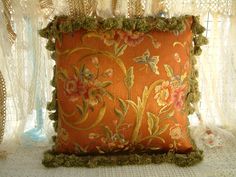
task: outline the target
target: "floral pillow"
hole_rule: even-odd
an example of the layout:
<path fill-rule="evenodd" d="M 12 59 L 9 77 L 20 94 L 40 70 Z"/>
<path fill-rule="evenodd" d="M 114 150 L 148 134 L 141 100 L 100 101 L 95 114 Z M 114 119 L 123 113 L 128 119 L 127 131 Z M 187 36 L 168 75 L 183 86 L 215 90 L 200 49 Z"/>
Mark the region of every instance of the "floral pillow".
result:
<path fill-rule="evenodd" d="M 74 19 L 67 17 L 57 17 L 44 29 L 40 31 L 41 36 L 48 38 L 47 49 L 54 51 L 52 56 L 56 61 L 56 66 L 54 70 L 54 78 L 52 84 L 56 89 L 53 93 L 53 101 L 47 106 L 50 112 L 50 119 L 55 120 L 55 129 L 58 135 L 54 138 L 55 144 L 52 150 L 45 153 L 43 164 L 48 167 L 65 166 L 82 166 L 93 167 L 99 165 L 117 165 L 146 163 L 173 162 L 181 166 L 192 165 L 202 159 L 202 154 L 195 145 L 188 132 L 188 115 L 194 112 L 193 103 L 199 100 L 198 84 L 196 78 L 197 72 L 194 66 L 196 62 L 194 54 L 200 54 L 200 46 L 208 41 L 200 34 L 205 30 L 198 22 L 197 17 L 184 16 L 167 19 L 161 17 L 132 19 L 119 18 L 102 20 L 89 18 L 82 18 Z"/>

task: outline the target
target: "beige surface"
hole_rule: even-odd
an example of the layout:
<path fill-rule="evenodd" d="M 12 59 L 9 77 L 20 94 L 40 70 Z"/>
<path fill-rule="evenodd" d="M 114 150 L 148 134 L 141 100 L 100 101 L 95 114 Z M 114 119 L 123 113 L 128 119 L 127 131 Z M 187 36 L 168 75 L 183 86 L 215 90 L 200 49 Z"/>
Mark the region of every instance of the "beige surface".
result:
<path fill-rule="evenodd" d="M 48 169 L 41 165 L 42 153 L 46 148 L 22 148 L 18 149 L 16 153 L 9 156 L 7 160 L 0 160 L 0 177 L 199 177 L 236 177 L 236 151 L 230 147 L 235 145 L 228 141 L 227 147 L 216 149 L 205 150 L 205 158 L 203 162 L 193 167 L 183 168 L 168 164 L 155 165 L 135 166 L 111 167 L 104 167 L 91 169 L 85 168 L 66 168 L 62 167 L 53 169 Z"/>

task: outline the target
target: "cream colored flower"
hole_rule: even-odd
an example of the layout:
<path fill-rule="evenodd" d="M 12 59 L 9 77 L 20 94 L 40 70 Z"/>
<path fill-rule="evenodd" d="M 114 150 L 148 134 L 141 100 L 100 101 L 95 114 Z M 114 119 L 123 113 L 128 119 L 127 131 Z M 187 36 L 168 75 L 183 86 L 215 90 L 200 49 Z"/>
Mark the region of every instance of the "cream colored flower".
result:
<path fill-rule="evenodd" d="M 176 125 L 170 128 L 170 132 L 169 135 L 170 135 L 172 139 L 177 140 L 181 138 L 182 138 L 182 131 L 179 125 L 177 123 Z"/>
<path fill-rule="evenodd" d="M 156 93 L 154 97 L 155 100 L 156 98 L 157 103 L 159 106 L 163 106 L 167 104 L 168 102 L 169 94 L 168 85 L 169 87 L 169 83 L 170 82 L 166 81 L 161 84 L 163 85 L 159 85 L 155 87 L 155 93 Z"/>

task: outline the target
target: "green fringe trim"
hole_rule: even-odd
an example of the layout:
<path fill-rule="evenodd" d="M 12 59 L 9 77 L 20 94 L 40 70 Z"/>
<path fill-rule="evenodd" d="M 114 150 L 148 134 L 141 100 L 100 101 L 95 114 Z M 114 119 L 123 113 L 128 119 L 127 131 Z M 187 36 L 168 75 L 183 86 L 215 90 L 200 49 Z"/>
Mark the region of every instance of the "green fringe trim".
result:
<path fill-rule="evenodd" d="M 61 41 L 62 37 L 62 33 L 67 33 L 82 29 L 90 31 L 94 31 L 98 29 L 104 31 L 115 29 L 122 29 L 128 31 L 134 30 L 140 32 L 148 32 L 152 30 L 156 30 L 165 32 L 168 31 L 177 34 L 182 33 L 185 29 L 185 20 L 191 16 L 184 16 L 168 18 L 158 17 L 154 17 L 126 18 L 122 17 L 103 19 L 99 18 L 85 17 L 80 17 L 74 18 L 67 16 L 56 16 L 53 21 L 52 21 L 43 29 L 39 30 L 40 36 L 48 39 L 48 44 L 47 42 L 46 48 L 50 51 L 55 51 L 55 40 Z M 196 28 L 200 28 L 197 25 Z"/>
<path fill-rule="evenodd" d="M 128 154 L 106 155 L 78 156 L 76 155 L 58 154 L 52 151 L 46 151 L 44 154 L 44 158 L 42 162 L 43 165 L 47 167 L 57 167 L 61 166 L 68 167 L 85 167 L 92 168 L 100 166 L 113 166 L 134 165 L 138 165 L 151 164 L 151 163 L 155 164 L 159 164 L 164 162 L 171 163 L 175 164 L 182 167 L 191 166 L 198 163 L 203 159 L 203 155 L 202 151 L 197 150 L 199 151 L 193 151 L 187 154 L 179 154 L 171 152 L 160 154 Z"/>
<path fill-rule="evenodd" d="M 185 21 L 191 16 L 172 17 L 172 18 L 154 17 L 126 18 L 121 17 L 104 19 L 87 17 L 72 18 L 67 16 L 56 16 L 53 21 L 48 24 L 45 28 L 39 31 L 40 36 L 48 39 L 48 42 L 46 46 L 47 50 L 52 51 L 51 58 L 56 61 L 55 44 L 56 39 L 60 43 L 62 39 L 62 33 L 67 33 L 82 29 L 91 31 L 99 29 L 104 31 L 114 29 L 132 30 L 146 33 L 152 30 L 156 30 L 166 32 L 173 32 L 174 34 L 178 34 L 184 31 L 186 27 Z M 43 161 L 42 163 L 47 167 L 56 167 L 61 166 L 70 167 L 74 166 L 85 167 L 90 167 L 120 165 L 143 164 L 157 163 L 165 162 L 174 163 L 179 166 L 188 166 L 193 165 L 199 162 L 203 159 L 203 152 L 197 149 L 193 140 L 192 141 L 195 150 L 187 154 L 179 154 L 172 152 L 161 154 L 121 154 L 113 155 L 85 156 L 81 156 L 62 154 L 58 154 L 52 150 L 45 152 Z M 193 46 L 190 53 L 191 57 L 190 60 L 192 67 L 189 79 L 190 87 L 186 99 L 186 110 L 188 114 L 194 113 L 194 103 L 198 102 L 200 98 L 200 94 L 197 81 L 198 73 L 197 69 L 194 67 L 197 61 L 194 55 L 197 56 L 202 53 L 201 46 L 207 44 L 207 39 L 202 34 L 205 30 L 205 28 L 199 24 L 199 17 L 192 16 L 193 20 L 192 28 L 193 36 Z M 58 120 L 56 84 L 56 66 L 54 66 L 54 76 L 50 84 L 55 88 L 52 94 L 52 101 L 48 103 L 47 108 L 49 111 L 49 118 L 54 121 L 53 125 L 56 133 L 57 132 Z M 56 136 L 53 136 L 52 138 L 55 143 Z"/>
<path fill-rule="evenodd" d="M 198 79 L 198 71 L 196 68 L 197 60 L 195 56 L 199 56 L 201 53 L 202 52 L 201 47 L 202 45 L 206 45 L 208 42 L 207 38 L 202 35 L 202 34 L 205 30 L 206 29 L 202 26 L 201 25 L 199 21 L 199 17 L 197 17 L 193 16 L 192 33 L 193 31 L 193 44 L 192 48 L 190 52 L 190 63 L 192 67 L 189 79 L 190 86 L 189 91 L 186 98 L 186 110 L 189 115 L 194 113 L 195 111 L 194 104 L 198 102 L 200 99 L 200 95 L 198 82 L 197 77 Z"/>

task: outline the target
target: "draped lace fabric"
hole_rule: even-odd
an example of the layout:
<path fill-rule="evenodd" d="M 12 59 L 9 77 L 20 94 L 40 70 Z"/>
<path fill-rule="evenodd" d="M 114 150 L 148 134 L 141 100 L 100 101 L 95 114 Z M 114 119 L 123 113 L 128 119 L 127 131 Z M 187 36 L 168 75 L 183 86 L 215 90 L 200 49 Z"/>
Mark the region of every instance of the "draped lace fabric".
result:
<path fill-rule="evenodd" d="M 13 10 L 10 17 L 12 22 L 13 29 L 17 37 L 13 44 L 8 40 L 8 33 L 4 19 L 4 14 L 0 12 L 0 68 L 6 80 L 7 92 L 7 108 L 6 127 L 4 137 L 4 142 L 0 148 L 10 149 L 17 144 L 27 145 L 32 144 L 42 145 L 43 142 L 47 143 L 52 135 L 52 130 L 47 117 L 46 104 L 50 99 L 51 88 L 49 84 L 52 77 L 52 69 L 53 63 L 49 55 L 45 49 L 45 40 L 39 37 L 37 31 L 43 27 L 52 19 L 54 15 L 70 14 L 74 12 L 73 7 L 73 0 L 11 0 Z M 112 17 L 118 15 L 129 17 L 133 15 L 136 11 L 145 16 L 156 15 L 166 15 L 170 16 L 184 14 L 188 14 L 201 15 L 201 21 L 208 29 L 205 34 L 209 38 L 210 44 L 203 49 L 203 54 L 199 60 L 199 70 L 200 75 L 199 79 L 202 96 L 200 104 L 200 111 L 205 124 L 201 134 L 197 133 L 193 136 L 200 141 L 207 142 L 210 138 L 218 137 L 215 146 L 221 144 L 220 139 L 224 138 L 217 130 L 212 132 L 213 135 L 208 136 L 206 133 L 210 125 L 215 125 L 235 130 L 236 120 L 235 116 L 236 100 L 236 52 L 235 54 L 236 19 L 235 15 L 236 9 L 235 0 L 146 0 L 102 0 L 96 1 L 96 8 L 86 5 L 91 0 L 74 0 L 82 3 L 87 15 L 94 15 L 94 13 L 104 18 Z M 137 7 L 130 9 L 129 4 L 136 4 Z M 0 9 L 4 9 L 2 1 L 0 1 Z M 83 11 L 77 11 L 78 14 Z"/>
<path fill-rule="evenodd" d="M 235 0 L 164 0 L 164 3 L 166 8 L 170 15 L 187 14 L 203 15 L 209 12 L 213 14 L 223 15 L 228 16 L 234 15 L 236 11 L 235 6 Z"/>
<path fill-rule="evenodd" d="M 204 119 L 207 124 L 218 125 L 235 131 L 236 125 L 235 111 L 236 107 L 236 90 L 235 92 L 236 84 L 236 51 L 235 53 L 236 45 L 235 41 L 236 29 L 236 20 L 235 16 L 230 17 L 226 16 L 220 16 L 216 14 L 209 14 L 210 25 L 211 31 L 207 31 L 206 34 L 209 39 L 209 45 L 205 49 L 199 61 L 200 84 L 201 88 L 202 96 L 200 108 Z"/>
<path fill-rule="evenodd" d="M 48 23 L 42 15 L 40 5 L 38 1 L 24 1 L 12 0 L 12 7 L 15 12 L 11 14 L 14 22 L 14 29 L 17 35 L 16 40 L 12 46 L 8 40 L 7 35 L 7 31 L 2 24 L 1 26 L 0 31 L 1 36 L 0 39 L 1 46 L 0 69 L 3 73 L 6 82 L 7 92 L 7 109 L 6 126 L 2 148 L 6 148 L 8 150 L 13 150 L 19 143 L 27 144 L 47 138 L 44 131 L 46 128 L 44 120 L 46 116 L 46 104 L 49 99 L 51 90 L 49 83 L 52 76 L 52 63 L 48 58 L 50 57 L 45 49 L 45 41 L 39 36 L 37 31 Z M 2 9 L 2 5 L 0 1 L 0 9 Z M 2 19 L 3 15 L 4 14 L 0 14 Z"/>

